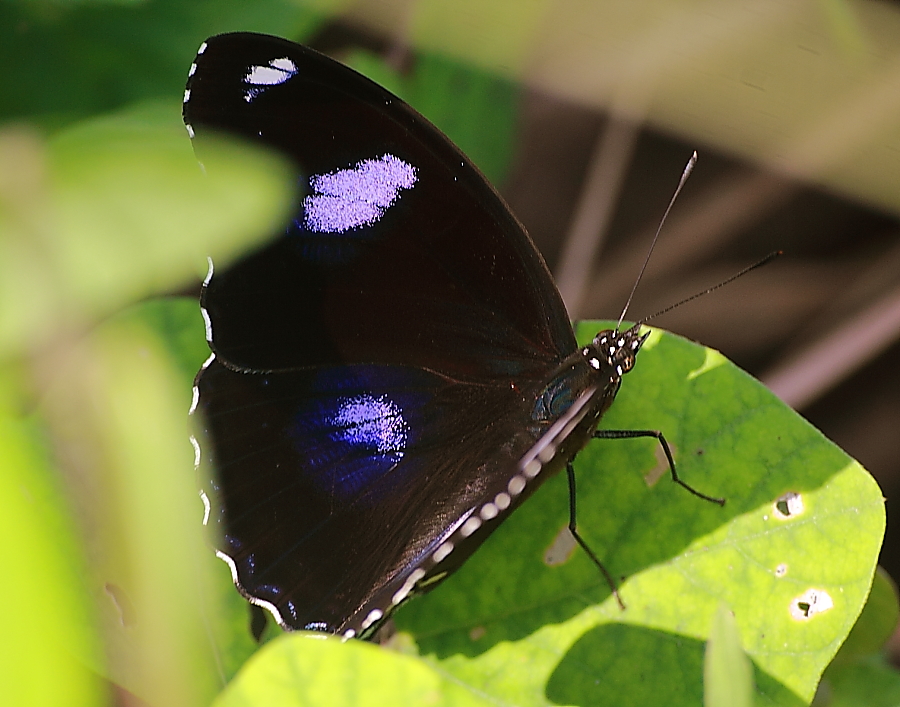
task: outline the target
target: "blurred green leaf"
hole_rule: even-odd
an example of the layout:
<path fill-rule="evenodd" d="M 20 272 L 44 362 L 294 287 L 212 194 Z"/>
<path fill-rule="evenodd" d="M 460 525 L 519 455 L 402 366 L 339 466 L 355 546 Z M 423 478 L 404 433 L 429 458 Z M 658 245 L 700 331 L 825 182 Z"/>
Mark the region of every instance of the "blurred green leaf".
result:
<path fill-rule="evenodd" d="M 359 641 L 341 643 L 338 639 L 299 633 L 282 637 L 263 648 L 248 664 L 215 702 L 213 707 L 249 707 L 259 705 L 286 707 L 306 705 L 351 706 L 358 707 L 392 705 L 414 706 L 495 705 L 495 701 L 481 697 L 478 691 L 468 687 L 415 659 Z"/>
<path fill-rule="evenodd" d="M 211 573 L 220 567 L 202 539 L 203 506 L 197 494 L 187 424 L 187 412 L 191 396 L 177 365 L 148 322 L 144 307 L 136 307 L 111 318 L 85 339 L 54 352 L 52 369 L 40 370 L 40 384 L 44 392 L 41 410 L 48 423 L 83 528 L 84 540 L 91 562 L 88 580 L 109 661 L 106 671 L 107 678 L 150 704 L 176 707 L 206 704 L 224 684 L 225 676 L 208 634 L 218 612 Z"/>
<path fill-rule="evenodd" d="M 878 566 L 870 594 L 860 616 L 832 663 L 831 668 L 857 659 L 880 654 L 889 638 L 897 627 L 900 616 L 900 606 L 897 588 L 893 581 L 882 568 Z"/>
<path fill-rule="evenodd" d="M 0 587 L 0 679 L 5 704 L 21 706 L 60 705 L 87 707 L 103 705 L 105 695 L 97 674 L 103 671 L 102 650 L 92 622 L 93 613 L 85 583 L 84 559 L 75 534 L 69 512 L 46 453 L 46 445 L 33 421 L 20 418 L 19 411 L 24 403 L 16 369 L 7 366 L 0 370 L 0 532 L 6 540 L 3 560 L 4 574 Z"/>
<path fill-rule="evenodd" d="M 259 0 L 250 4 L 241 0 L 197 0 L 187 3 L 177 0 L 114 4 L 91 2 L 0 2 L 0 85 L 0 121 L 28 118 L 47 126 L 59 126 L 149 99 L 171 100 L 182 95 L 191 59 L 203 40 L 212 35 L 228 31 L 254 31 L 275 34 L 301 41 L 320 26 L 326 13 L 338 11 L 345 0 Z"/>
<path fill-rule="evenodd" d="M 217 168 L 206 175 L 199 169 L 175 107 L 154 106 L 84 123 L 63 132 L 44 145 L 33 132 L 12 128 L 0 134 L 0 355 L 24 349 L 142 297 L 183 285 L 205 270 L 205 258 L 209 253 L 225 260 L 276 230 L 292 200 L 291 183 L 281 162 L 270 155 L 235 144 L 214 141 L 203 147 Z"/>
<path fill-rule="evenodd" d="M 200 311 L 198 297 L 163 297 L 147 301 L 133 307 L 130 313 L 157 335 L 161 344 L 165 346 L 169 358 L 175 364 L 182 391 L 190 391 L 199 368 L 210 354 L 209 347 L 205 339 L 205 327 Z"/>
<path fill-rule="evenodd" d="M 896 707 L 900 702 L 900 672 L 882 656 L 871 656 L 843 666 L 839 670 L 829 673 L 813 703 L 814 707 Z"/>
<path fill-rule="evenodd" d="M 846 641 L 825 672 L 814 702 L 815 707 L 885 707 L 900 703 L 900 671 L 889 663 L 884 653 L 885 644 L 896 627 L 900 610 L 897 587 L 884 570 L 879 566 L 866 605 Z"/>
<path fill-rule="evenodd" d="M 743 650 L 734 617 L 724 602 L 718 608 L 714 616 L 709 639 L 706 646 L 704 666 L 704 707 L 749 707 L 753 705 L 754 686 L 752 665 Z"/>

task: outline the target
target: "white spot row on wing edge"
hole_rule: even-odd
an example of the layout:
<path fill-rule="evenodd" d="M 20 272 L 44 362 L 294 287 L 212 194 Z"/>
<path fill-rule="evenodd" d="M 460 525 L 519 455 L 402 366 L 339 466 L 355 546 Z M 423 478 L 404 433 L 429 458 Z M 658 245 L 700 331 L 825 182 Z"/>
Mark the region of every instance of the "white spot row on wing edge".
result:
<path fill-rule="evenodd" d="M 534 479 L 545 465 L 555 456 L 559 441 L 565 439 L 587 414 L 587 404 L 596 392 L 595 387 L 583 392 L 567 411 L 529 451 L 519 463 L 520 472 L 509 480 L 506 492 L 502 491 L 475 511 L 474 507 L 460 518 L 445 534 L 429 558 L 433 568 L 445 560 L 455 548 L 454 537 L 457 533 L 462 538 L 467 538 L 479 529 L 484 521 L 492 519 L 511 506 L 513 498 L 523 492 L 529 480 Z M 404 601 L 428 572 L 420 566 L 413 570 L 391 599 L 391 606 L 395 607 Z M 384 610 L 376 607 L 369 610 L 360 627 L 363 632 L 384 616 Z M 355 629 L 348 629 L 341 635 L 346 640 L 356 635 Z"/>

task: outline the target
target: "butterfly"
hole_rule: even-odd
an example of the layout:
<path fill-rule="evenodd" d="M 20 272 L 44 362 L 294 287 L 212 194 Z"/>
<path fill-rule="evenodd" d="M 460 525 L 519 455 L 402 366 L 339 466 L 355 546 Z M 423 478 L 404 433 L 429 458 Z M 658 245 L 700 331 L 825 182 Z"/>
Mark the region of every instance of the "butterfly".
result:
<path fill-rule="evenodd" d="M 212 354 L 195 378 L 193 412 L 200 420 L 201 483 L 218 555 L 229 564 L 236 587 L 252 603 L 268 609 L 282 627 L 368 638 L 401 603 L 433 587 L 459 567 L 546 478 L 566 468 L 573 483 L 571 460 L 593 438 L 653 436 L 661 441 L 676 481 L 674 462 L 662 434 L 654 431 L 596 431 L 647 336 L 639 327 L 601 331 L 587 347 L 578 347 L 563 301 L 542 258 L 526 232 L 478 169 L 437 129 L 402 100 L 352 70 L 312 50 L 278 37 L 236 32 L 204 41 L 190 70 L 183 106 L 184 121 L 200 155 L 204 136 L 226 134 L 273 148 L 295 165 L 297 209 L 278 237 L 222 272 L 211 266 L 200 296 Z"/>

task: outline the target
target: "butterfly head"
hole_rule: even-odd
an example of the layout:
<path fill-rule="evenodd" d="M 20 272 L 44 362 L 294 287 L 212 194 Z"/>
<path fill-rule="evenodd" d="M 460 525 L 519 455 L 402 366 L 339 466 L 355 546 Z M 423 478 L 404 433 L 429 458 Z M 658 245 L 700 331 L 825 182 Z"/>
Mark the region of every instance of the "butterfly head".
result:
<path fill-rule="evenodd" d="M 603 330 L 595 336 L 589 349 L 591 356 L 599 357 L 599 362 L 604 362 L 621 376 L 628 372 L 634 367 L 638 351 L 649 336 L 649 332 L 640 334 L 640 323 L 622 332 L 616 330 Z"/>

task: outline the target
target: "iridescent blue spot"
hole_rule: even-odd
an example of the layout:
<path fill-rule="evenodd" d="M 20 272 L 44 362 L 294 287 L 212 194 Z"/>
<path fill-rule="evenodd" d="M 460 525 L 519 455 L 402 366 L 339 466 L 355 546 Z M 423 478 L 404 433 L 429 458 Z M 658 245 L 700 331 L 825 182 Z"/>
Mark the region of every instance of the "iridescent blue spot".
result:
<path fill-rule="evenodd" d="M 270 87 L 284 83 L 299 72 L 296 65 L 290 58 L 284 57 L 271 60 L 266 66 L 252 66 L 243 78 L 243 82 L 248 87 L 244 89 L 243 96 L 245 101 L 250 102 Z"/>
<path fill-rule="evenodd" d="M 308 230 L 321 233 L 339 233 L 373 224 L 382 218 L 387 209 L 395 203 L 401 189 L 412 189 L 417 179 L 415 167 L 390 154 L 384 154 L 378 159 L 362 160 L 353 167 L 310 177 L 310 186 L 313 193 L 304 199 L 304 224 Z"/>
<path fill-rule="evenodd" d="M 336 428 L 333 439 L 347 443 L 355 447 L 361 447 L 376 454 L 381 455 L 395 463 L 401 459 L 407 443 L 408 433 L 408 426 L 399 407 L 385 395 L 377 397 L 365 394 L 342 400 L 337 411 L 330 421 Z"/>
<path fill-rule="evenodd" d="M 377 504 L 411 484 L 410 474 L 419 474 L 419 467 L 405 465 L 416 446 L 421 443 L 421 432 L 427 421 L 425 415 L 439 415 L 441 410 L 431 407 L 434 387 L 444 382 L 430 373 L 402 367 L 374 366 L 356 366 L 336 368 L 323 368 L 311 373 L 304 385 L 306 399 L 295 406 L 285 430 L 292 444 L 295 462 L 304 471 L 304 483 L 313 484 L 320 492 L 336 499 L 363 504 Z"/>

